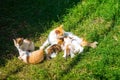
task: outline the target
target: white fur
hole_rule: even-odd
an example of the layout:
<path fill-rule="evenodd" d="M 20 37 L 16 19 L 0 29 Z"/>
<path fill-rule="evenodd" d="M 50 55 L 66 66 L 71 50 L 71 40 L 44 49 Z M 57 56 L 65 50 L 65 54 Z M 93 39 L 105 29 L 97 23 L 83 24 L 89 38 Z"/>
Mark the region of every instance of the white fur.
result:
<path fill-rule="evenodd" d="M 58 38 L 59 38 L 58 35 L 55 33 L 55 30 L 53 30 L 50 32 L 46 41 L 43 43 L 43 45 L 40 47 L 40 49 L 44 49 L 46 47 L 48 48 L 45 50 L 47 54 L 47 49 L 53 45 L 58 43 Z M 56 54 L 54 53 L 51 54 L 51 58 L 56 57 Z M 49 46 L 49 45 L 51 45 Z M 47 46 L 48 46 L 48 47 Z"/>
<path fill-rule="evenodd" d="M 30 56 L 31 53 L 27 51 L 23 51 L 23 50 L 19 48 L 20 47 L 16 45 L 16 49 L 17 47 L 19 54 L 19 58 L 18 56 L 19 59 L 25 61 L 23 62 L 27 63 L 27 56 Z"/>
<path fill-rule="evenodd" d="M 55 58 L 57 54 L 58 53 L 53 52 L 55 53 L 51 53 L 50 57 L 53 58 Z M 48 50 L 51 46 L 55 45 L 54 44 L 49 46 L 45 49 L 46 54 L 48 54 Z"/>
<path fill-rule="evenodd" d="M 46 46 L 56 44 L 58 43 L 57 38 L 58 40 L 58 37 L 56 33 L 55 34 L 55 30 L 51 31 L 48 37 L 48 38 L 43 44 L 40 48 L 41 49 L 42 48 L 43 50 Z"/>
<path fill-rule="evenodd" d="M 64 36 L 66 36 L 72 38 L 74 40 L 76 40 L 80 45 L 83 40 L 81 39 L 83 38 L 79 38 L 79 37 L 75 35 L 70 32 L 64 32 Z"/>
<path fill-rule="evenodd" d="M 50 55 L 51 58 L 55 58 L 57 54 L 58 53 L 53 53 Z"/>
<path fill-rule="evenodd" d="M 77 36 L 72 34 L 73 33 L 68 32 L 64 32 L 66 33 L 63 35 L 68 37 L 64 38 L 64 53 L 63 57 L 65 57 L 67 56 L 66 53 L 67 55 L 66 50 L 66 46 L 68 46 L 70 50 L 70 53 L 69 53 L 72 59 L 75 55 L 73 54 L 78 53 L 84 52 L 83 51 L 84 48 L 79 44 L 82 42 L 82 39 L 78 37 Z"/>

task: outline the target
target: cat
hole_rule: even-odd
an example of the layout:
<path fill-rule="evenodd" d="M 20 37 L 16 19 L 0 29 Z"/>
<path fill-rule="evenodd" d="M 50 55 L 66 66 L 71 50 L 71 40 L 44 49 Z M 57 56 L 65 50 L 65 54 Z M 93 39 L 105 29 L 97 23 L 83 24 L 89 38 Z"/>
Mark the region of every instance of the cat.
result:
<path fill-rule="evenodd" d="M 42 62 L 44 59 L 44 53 L 43 49 L 38 50 L 31 52 L 23 50 L 20 48 L 20 45 L 18 45 L 15 39 L 13 39 L 14 45 L 17 49 L 19 53 L 20 56 L 18 58 L 24 62 L 30 64 L 36 64 Z"/>
<path fill-rule="evenodd" d="M 47 39 L 40 48 L 41 49 L 45 49 L 46 46 L 50 45 L 57 44 L 59 39 L 57 39 L 61 36 L 63 36 L 64 32 L 63 25 L 60 25 L 60 26 L 52 30 L 49 34 Z"/>
<path fill-rule="evenodd" d="M 90 46 L 88 47 L 96 48 L 98 43 L 99 42 L 94 41 L 96 42 L 91 43 L 87 41 L 82 38 L 79 38 L 79 37 L 75 35 L 70 32 L 64 32 L 64 37 L 63 35 L 64 41 L 64 53 L 63 57 L 65 58 L 70 55 L 72 59 L 75 55 L 73 54 L 78 53 L 84 52 L 83 51 L 85 46 Z"/>
<path fill-rule="evenodd" d="M 63 57 L 65 58 L 70 55 L 72 59 L 75 55 L 75 53 L 79 53 L 83 52 L 83 50 L 84 48 L 80 45 L 78 41 L 69 37 L 65 37 L 64 40 L 64 53 Z"/>
<path fill-rule="evenodd" d="M 30 40 L 22 38 L 16 38 L 15 41 L 16 41 L 16 45 L 20 45 L 18 46 L 24 51 L 30 51 L 28 52 L 34 51 L 35 47 L 33 42 Z"/>
<path fill-rule="evenodd" d="M 64 36 L 62 37 L 67 37 L 65 36 L 72 38 L 73 40 L 77 40 L 77 41 L 80 45 L 84 47 L 84 46 L 88 46 L 94 48 L 96 48 L 98 43 L 97 41 L 91 42 L 93 43 L 89 42 L 83 38 L 79 38 L 79 37 L 70 32 L 64 32 Z"/>
<path fill-rule="evenodd" d="M 62 51 L 61 46 L 58 44 L 55 44 L 51 45 L 48 47 L 47 48 L 45 51 L 46 53 L 46 57 L 49 61 L 51 57 L 52 58 L 57 57 L 55 56 L 59 53 L 58 52 Z"/>
<path fill-rule="evenodd" d="M 58 37 L 63 36 L 64 33 L 63 25 L 60 25 L 60 26 L 54 29 L 49 33 L 47 40 L 43 43 L 43 45 L 40 47 L 40 49 L 45 49 L 46 48 L 45 52 L 46 52 L 46 55 L 47 55 L 47 59 L 53 58 L 56 57 L 56 54 L 61 51 L 61 45 L 63 41 Z M 47 47 L 47 48 L 46 48 Z"/>

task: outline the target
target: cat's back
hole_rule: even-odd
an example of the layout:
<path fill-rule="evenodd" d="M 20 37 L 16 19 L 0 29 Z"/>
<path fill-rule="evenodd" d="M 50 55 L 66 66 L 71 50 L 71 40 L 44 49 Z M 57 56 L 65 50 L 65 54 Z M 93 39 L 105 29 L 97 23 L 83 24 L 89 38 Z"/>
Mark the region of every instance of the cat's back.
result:
<path fill-rule="evenodd" d="M 28 63 L 34 64 L 37 63 L 42 62 L 44 59 L 44 53 L 43 49 L 41 49 L 39 50 L 33 51 L 29 57 L 28 58 Z"/>
<path fill-rule="evenodd" d="M 24 39 L 22 47 L 24 50 L 33 51 L 34 51 L 35 46 L 34 48 L 34 42 L 30 40 L 26 39 Z"/>

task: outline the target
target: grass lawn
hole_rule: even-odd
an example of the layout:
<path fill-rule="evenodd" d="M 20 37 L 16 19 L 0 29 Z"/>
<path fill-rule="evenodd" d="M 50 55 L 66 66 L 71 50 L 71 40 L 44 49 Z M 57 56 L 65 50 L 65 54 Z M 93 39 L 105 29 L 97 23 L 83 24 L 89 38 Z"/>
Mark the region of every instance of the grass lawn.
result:
<path fill-rule="evenodd" d="M 0 79 L 3 80 L 120 80 L 120 13 L 119 4 L 120 2 L 117 0 L 58 0 L 52 0 L 54 1 L 46 0 L 25 0 L 27 1 L 21 0 L 20 1 L 14 0 L 3 0 L 0 4 L 1 5 L 0 10 L 0 44 Z M 83 37 L 89 41 L 98 41 L 98 47 L 95 49 L 90 48 L 86 47 L 85 48 L 84 52 L 82 54 L 78 54 L 72 59 L 69 57 L 67 61 L 63 59 L 62 54 L 63 56 L 63 52 L 59 53 L 56 58 L 49 60 L 45 60 L 41 63 L 34 65 L 30 64 L 26 64 L 19 60 L 18 61 L 17 55 L 18 57 L 18 52 L 14 46 L 13 43 L 12 39 L 18 37 L 30 38 L 31 39 L 35 42 L 36 49 L 38 49 L 47 38 L 48 35 L 51 30 L 60 25 L 61 24 L 65 25 L 64 26 L 63 28 L 67 31 L 71 32 L 80 37 Z"/>

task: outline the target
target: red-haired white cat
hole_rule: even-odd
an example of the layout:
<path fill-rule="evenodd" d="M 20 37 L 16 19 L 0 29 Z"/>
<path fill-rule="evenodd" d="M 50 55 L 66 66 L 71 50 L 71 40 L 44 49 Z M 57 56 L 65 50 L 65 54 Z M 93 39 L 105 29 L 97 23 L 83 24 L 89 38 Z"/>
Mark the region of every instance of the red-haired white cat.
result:
<path fill-rule="evenodd" d="M 60 26 L 56 28 L 50 32 L 48 38 L 47 39 L 40 48 L 41 49 L 42 48 L 43 49 L 47 46 L 49 45 L 58 44 L 58 40 L 60 39 L 57 39 L 61 36 L 63 36 L 64 32 L 63 25 L 60 25 Z"/>
<path fill-rule="evenodd" d="M 44 60 L 44 53 L 43 49 L 38 50 L 31 52 L 24 50 L 23 51 L 20 47 L 20 45 L 18 45 L 15 39 L 13 39 L 15 47 L 16 47 L 19 53 L 19 57 L 17 57 L 21 60 L 24 60 L 22 61 L 26 63 L 35 64 L 41 62 Z"/>
<path fill-rule="evenodd" d="M 84 46 L 88 46 L 94 48 L 96 48 L 98 43 L 96 41 L 92 43 L 91 43 L 87 41 L 82 38 L 80 38 L 77 36 L 69 32 L 65 32 L 64 35 L 64 53 L 63 57 L 65 57 L 65 58 L 69 55 L 70 55 L 72 59 L 75 55 L 73 54 L 78 53 L 79 53 L 83 52 L 84 48 Z"/>
<path fill-rule="evenodd" d="M 46 51 L 47 59 L 53 58 L 56 57 L 56 54 L 61 51 L 61 47 L 62 45 L 59 45 L 62 44 L 62 41 L 59 39 L 59 37 L 63 36 L 64 33 L 63 25 L 60 25 L 60 26 L 52 30 L 52 31 L 49 33 L 49 35 L 46 41 L 43 43 L 43 45 L 40 47 L 40 49 L 45 49 L 46 48 L 45 52 Z M 47 46 L 48 46 L 48 47 Z M 47 47 L 47 48 L 46 47 Z"/>

